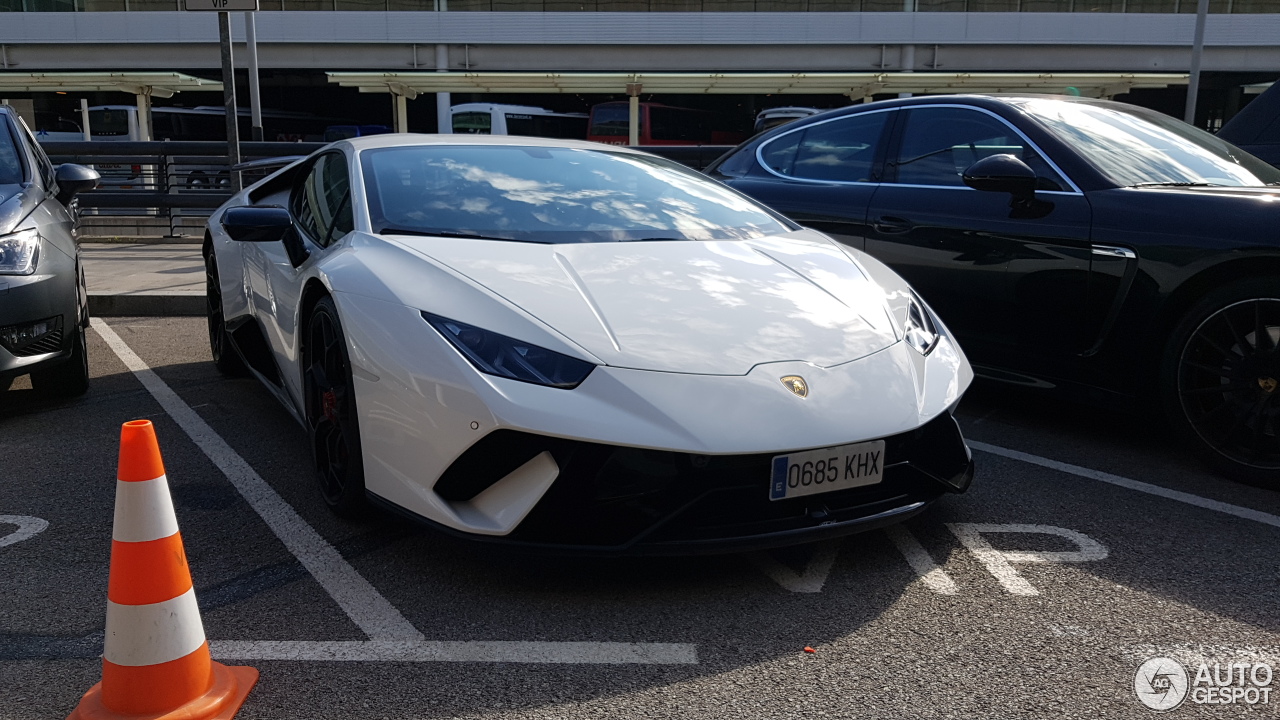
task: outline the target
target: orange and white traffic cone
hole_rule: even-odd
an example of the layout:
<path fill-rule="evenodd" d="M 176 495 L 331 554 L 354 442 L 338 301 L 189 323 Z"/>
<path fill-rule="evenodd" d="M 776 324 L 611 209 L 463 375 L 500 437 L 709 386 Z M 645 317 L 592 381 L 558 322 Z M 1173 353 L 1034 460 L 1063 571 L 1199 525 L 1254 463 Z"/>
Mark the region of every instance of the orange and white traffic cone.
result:
<path fill-rule="evenodd" d="M 211 660 L 154 430 L 150 420 L 126 422 L 122 428 L 110 569 L 102 681 L 89 690 L 67 720 L 231 720 L 258 679 L 258 670 L 248 667 L 229 667 Z"/>

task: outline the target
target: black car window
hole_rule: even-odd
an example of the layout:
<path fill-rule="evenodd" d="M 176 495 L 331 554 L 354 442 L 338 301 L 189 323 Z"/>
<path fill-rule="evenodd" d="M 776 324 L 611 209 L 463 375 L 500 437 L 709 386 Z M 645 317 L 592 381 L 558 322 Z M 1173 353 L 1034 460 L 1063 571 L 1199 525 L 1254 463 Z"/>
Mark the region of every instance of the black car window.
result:
<path fill-rule="evenodd" d="M 0 185 L 11 184 L 21 184 L 24 180 L 23 163 L 21 162 L 16 143 L 16 139 L 11 133 L 3 115 L 0 115 Z"/>
<path fill-rule="evenodd" d="M 891 113 L 872 112 L 820 123 L 787 133 L 765 144 L 760 155 L 765 165 L 774 172 L 785 176 L 811 180 L 849 182 L 872 182 L 876 151 Z"/>
<path fill-rule="evenodd" d="M 299 226 L 313 241 L 322 246 L 327 246 L 353 229 L 353 218 L 350 203 L 350 184 L 345 158 L 341 153 L 328 153 L 319 157 L 309 170 L 305 179 L 295 192 L 292 202 L 292 209 Z"/>
<path fill-rule="evenodd" d="M 962 177 L 965 170 L 979 160 L 992 155 L 1013 154 L 1037 172 L 1040 190 L 1067 190 L 1067 183 L 1011 126 L 1000 120 L 977 110 L 954 107 L 925 107 L 909 109 L 895 162 L 897 183 L 930 186 L 964 186 Z"/>

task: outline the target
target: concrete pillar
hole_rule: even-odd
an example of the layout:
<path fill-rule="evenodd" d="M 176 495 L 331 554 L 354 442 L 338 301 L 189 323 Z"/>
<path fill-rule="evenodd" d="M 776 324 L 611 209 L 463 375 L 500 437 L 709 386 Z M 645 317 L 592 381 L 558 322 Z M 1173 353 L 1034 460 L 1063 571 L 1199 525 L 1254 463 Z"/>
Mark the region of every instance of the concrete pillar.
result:
<path fill-rule="evenodd" d="M 438 92 L 436 96 L 437 100 L 437 112 L 438 132 L 444 134 L 452 134 L 451 111 L 451 94 L 447 92 Z M 448 72 L 448 46 L 444 44 L 437 44 L 436 49 L 436 66 L 437 72 Z M 447 9 L 447 5 L 442 4 L 442 9 Z"/>
<path fill-rule="evenodd" d="M 136 102 L 136 109 L 139 141 L 149 141 L 153 139 L 152 134 L 150 111 L 150 97 L 146 92 L 135 94 Z"/>
<path fill-rule="evenodd" d="M 397 133 L 403 133 L 408 132 L 407 111 L 407 100 L 406 96 L 400 94 L 392 93 L 393 107 L 393 130 Z"/>
<path fill-rule="evenodd" d="M 640 117 L 639 96 L 642 90 L 642 84 L 638 83 L 628 83 L 626 87 L 629 100 L 628 144 L 632 146 L 636 146 L 640 145 L 640 125 L 641 121 Z"/>

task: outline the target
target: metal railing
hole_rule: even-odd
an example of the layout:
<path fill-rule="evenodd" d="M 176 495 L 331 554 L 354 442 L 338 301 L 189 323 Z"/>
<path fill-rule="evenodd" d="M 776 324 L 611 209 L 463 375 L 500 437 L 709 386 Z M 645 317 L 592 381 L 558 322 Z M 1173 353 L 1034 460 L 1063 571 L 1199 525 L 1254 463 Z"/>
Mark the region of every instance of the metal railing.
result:
<path fill-rule="evenodd" d="M 181 236 L 184 229 L 198 234 L 204 218 L 230 198 L 230 169 L 224 142 L 163 141 L 151 142 L 96 142 L 48 142 L 41 145 L 55 164 L 71 162 L 96 167 L 103 179 L 98 189 L 81 193 L 77 198 L 86 235 L 96 235 L 95 228 L 111 227 L 113 219 L 126 218 L 134 219 L 133 225 L 174 237 Z M 702 170 L 731 147 L 725 146 L 647 146 L 639 149 L 679 162 L 696 170 Z M 241 163 L 275 157 L 307 155 L 323 147 L 324 143 L 244 142 L 241 146 Z M 245 171 L 243 177 L 246 186 L 270 173 L 273 169 Z M 185 224 L 186 220 L 196 220 L 200 225 Z M 123 220 L 116 220 L 117 226 L 124 226 Z"/>

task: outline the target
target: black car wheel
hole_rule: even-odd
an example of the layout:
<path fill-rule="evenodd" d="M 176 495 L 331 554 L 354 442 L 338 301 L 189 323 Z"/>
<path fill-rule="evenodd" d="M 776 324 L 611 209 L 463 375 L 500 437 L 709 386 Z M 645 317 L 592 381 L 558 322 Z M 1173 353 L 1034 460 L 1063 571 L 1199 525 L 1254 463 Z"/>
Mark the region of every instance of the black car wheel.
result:
<path fill-rule="evenodd" d="M 1210 293 L 1188 313 L 1175 331 L 1166 355 L 1162 375 L 1166 404 L 1181 434 L 1195 445 L 1214 466 L 1235 479 L 1272 485 L 1280 484 L 1280 278 L 1243 280 Z"/>
<path fill-rule="evenodd" d="M 206 284 L 207 324 L 211 352 L 215 366 L 222 374 L 233 377 L 244 376 L 248 371 L 242 359 L 230 343 L 225 324 L 218 272 L 214 255 L 210 247 L 205 253 Z"/>
<path fill-rule="evenodd" d="M 31 371 L 30 378 L 33 389 L 50 396 L 59 397 L 76 397 L 84 394 L 88 390 L 89 372 L 85 329 L 77 325 L 72 329 L 74 333 L 70 357 L 57 365 L 47 369 Z"/>
<path fill-rule="evenodd" d="M 336 307 L 332 299 L 325 296 L 318 301 L 308 321 L 302 352 L 305 389 L 305 408 L 320 489 L 325 501 L 336 514 L 346 517 L 357 516 L 365 508 L 363 465 L 350 363 Z"/>

